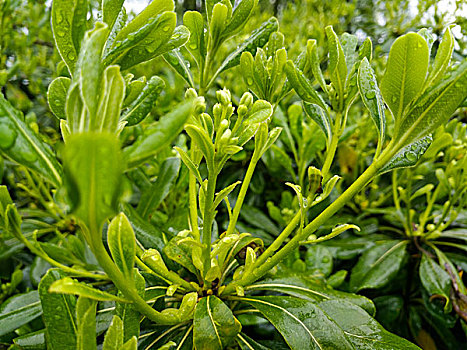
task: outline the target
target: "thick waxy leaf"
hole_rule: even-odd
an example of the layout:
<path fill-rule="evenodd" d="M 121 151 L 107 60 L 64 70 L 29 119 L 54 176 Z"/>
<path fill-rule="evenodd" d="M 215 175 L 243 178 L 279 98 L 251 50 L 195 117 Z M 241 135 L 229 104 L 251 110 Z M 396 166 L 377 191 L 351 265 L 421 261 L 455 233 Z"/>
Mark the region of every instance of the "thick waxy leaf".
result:
<path fill-rule="evenodd" d="M 27 126 L 21 113 L 12 107 L 10 103 L 0 93 L 0 150 L 13 160 L 35 171 L 41 175 L 48 181 L 57 187 L 61 184 L 62 178 L 62 172 L 61 167 L 55 156 L 46 144 Z"/>
<path fill-rule="evenodd" d="M 451 286 L 451 280 L 449 274 L 435 261 L 431 258 L 424 254 L 423 254 L 419 270 L 420 279 L 423 285 L 430 295 L 435 295 L 443 296 L 448 302 Z M 448 305 L 447 301 L 445 305 Z"/>
<path fill-rule="evenodd" d="M 406 250 L 407 241 L 391 241 L 382 244 L 376 245 L 367 250 L 360 258 L 355 266 L 352 270 L 349 287 L 351 291 L 357 292 L 363 289 L 384 287 L 396 276 L 406 259 L 408 254 Z"/>
<path fill-rule="evenodd" d="M 70 86 L 70 79 L 66 77 L 58 77 L 52 81 L 52 82 L 49 86 L 47 94 L 48 103 L 51 110 L 57 118 L 62 119 L 66 119 L 66 114 L 65 110 L 66 102 L 66 98 L 69 86 Z"/>
<path fill-rule="evenodd" d="M 204 25 L 204 21 L 202 16 L 199 12 L 195 11 L 186 11 L 183 17 L 183 24 L 189 29 L 190 33 L 190 37 L 189 41 L 186 45 L 188 49 L 193 55 L 200 65 L 203 60 L 204 62 L 205 52 Z"/>
<path fill-rule="evenodd" d="M 186 125 L 185 129 L 187 133 L 190 137 L 193 143 L 200 149 L 202 153 L 205 158 L 209 168 L 213 169 L 215 149 L 211 139 L 205 130 L 201 128 L 194 125 Z"/>
<path fill-rule="evenodd" d="M 221 350 L 230 344 L 241 330 L 241 325 L 232 313 L 232 311 L 221 300 L 214 296 L 208 296 L 200 300 L 196 306 L 193 324 L 194 345 L 196 349 L 204 349 Z"/>
<path fill-rule="evenodd" d="M 96 350 L 97 348 L 95 332 L 96 334 L 96 310 L 97 302 L 93 300 L 83 297 L 79 297 L 76 306 L 76 311 L 78 327 L 77 345 L 76 350 Z"/>
<path fill-rule="evenodd" d="M 415 33 L 409 33 L 398 38 L 393 44 L 390 51 L 385 73 L 381 83 L 381 92 L 396 121 L 396 125 L 400 123 L 404 110 L 407 106 L 417 95 L 421 90 L 425 81 L 428 67 L 429 56 L 428 55 L 428 46 L 425 40 L 419 35 Z"/>
<path fill-rule="evenodd" d="M 71 202 L 74 214 L 88 226 L 93 225 L 101 226 L 106 220 L 117 212 L 117 205 L 121 190 L 121 184 L 123 168 L 123 161 L 118 140 L 115 135 L 103 133 L 83 133 L 70 136 L 63 152 L 65 177 L 68 196 Z"/>
<path fill-rule="evenodd" d="M 189 67 L 189 62 L 184 58 L 179 49 L 175 49 L 163 54 L 164 60 L 188 83 L 191 88 L 194 88 L 194 84 L 192 75 L 191 71 Z"/>
<path fill-rule="evenodd" d="M 294 66 L 293 62 L 289 60 L 285 67 L 285 71 L 287 75 L 288 80 L 295 91 L 302 99 L 305 102 L 312 104 L 316 104 L 325 110 L 327 108 L 326 104 L 319 94 L 314 89 L 311 82 L 304 76 L 303 72 Z"/>
<path fill-rule="evenodd" d="M 183 239 L 182 237 L 176 236 L 172 239 L 171 239 L 163 249 L 163 251 L 167 256 L 170 259 L 176 262 L 184 267 L 192 273 L 197 274 L 197 270 L 192 260 L 191 255 L 192 255 L 191 248 L 186 244 L 179 244 L 179 241 Z"/>
<path fill-rule="evenodd" d="M 257 100 L 253 105 L 249 112 L 248 117 L 243 121 L 247 124 L 261 123 L 267 120 L 272 115 L 273 111 L 273 109 L 270 103 L 264 100 Z"/>
<path fill-rule="evenodd" d="M 103 0 L 102 3 L 102 17 L 104 22 L 107 23 L 108 27 L 111 28 L 113 27 L 116 20 L 121 10 L 124 2 L 124 0 Z"/>
<path fill-rule="evenodd" d="M 80 49 L 80 44 L 86 30 L 87 12 L 87 0 L 56 0 L 52 2 L 52 29 L 56 45 L 59 53 L 69 70 L 70 74 L 74 73 L 75 67 Z"/>
<path fill-rule="evenodd" d="M 317 302 L 324 300 L 341 300 L 349 302 L 358 306 L 366 310 L 369 314 L 374 315 L 376 310 L 371 300 L 365 297 L 355 294 L 338 291 L 301 276 L 292 276 L 288 277 L 277 278 L 264 280 L 248 287 L 244 290 L 268 290 L 275 291 L 311 301 Z"/>
<path fill-rule="evenodd" d="M 310 349 L 343 349 L 354 349 L 343 330 L 315 303 L 305 300 L 293 297 L 283 296 L 266 296 L 264 297 L 254 297 L 242 298 L 242 300 L 259 310 L 274 326 L 281 334 L 291 349 L 295 350 Z"/>
<path fill-rule="evenodd" d="M 445 123 L 467 96 L 467 60 L 464 61 L 451 71 L 448 78 L 422 96 L 410 110 L 400 123 L 399 128 L 395 130 L 394 137 L 397 141 L 398 145 L 405 146 L 413 142 L 422 138 L 430 133 L 434 132 L 436 128 Z"/>
<path fill-rule="evenodd" d="M 223 35 L 226 36 L 230 36 L 240 30 L 247 21 L 251 14 L 254 8 L 258 2 L 258 0 L 241 0 L 238 4 L 234 9 L 231 19 L 224 30 Z"/>
<path fill-rule="evenodd" d="M 329 147 L 330 141 L 331 143 L 332 135 L 331 122 L 328 114 L 325 109 L 322 109 L 319 105 L 303 102 L 303 107 L 306 113 L 313 121 L 317 123 L 317 124 L 324 133 Z"/>
<path fill-rule="evenodd" d="M 33 350 L 46 349 L 45 333 L 44 329 L 38 331 L 29 333 L 25 335 L 18 337 L 13 340 L 15 345 L 19 346 L 21 349 L 28 350 Z"/>
<path fill-rule="evenodd" d="M 347 72 L 346 59 L 339 39 L 336 34 L 333 30 L 332 26 L 327 26 L 325 29 L 328 40 L 329 58 L 329 65 L 328 69 L 330 73 L 330 78 L 333 85 L 334 85 L 337 92 L 340 100 L 343 100 L 344 89 L 346 81 L 347 76 Z"/>
<path fill-rule="evenodd" d="M 249 52 L 253 55 L 255 55 L 257 48 L 265 46 L 268 41 L 270 34 L 277 31 L 279 26 L 277 19 L 272 16 L 268 21 L 264 22 L 259 28 L 252 32 L 251 36 L 247 39 L 234 51 L 225 59 L 216 72 L 213 76 L 216 76 L 228 69 L 238 65 L 243 52 Z"/>
<path fill-rule="evenodd" d="M 124 213 L 120 213 L 112 220 L 108 228 L 107 235 L 107 241 L 113 260 L 129 281 L 133 280 L 133 271 L 135 251 L 136 251 L 135 235 L 131 225 Z"/>
<path fill-rule="evenodd" d="M 48 349 L 59 350 L 76 350 L 77 338 L 77 326 L 75 308 L 76 310 L 76 298 L 73 296 L 62 294 L 49 293 L 49 288 L 52 283 L 64 277 L 58 270 L 49 270 L 42 279 L 39 285 L 39 292 L 43 313 L 43 318 L 46 329 L 47 341 Z"/>
<path fill-rule="evenodd" d="M 429 135 L 405 147 L 394 156 L 378 173 L 381 174 L 395 169 L 415 166 L 418 161 L 429 147 L 433 140 L 432 136 Z"/>
<path fill-rule="evenodd" d="M 337 325 L 341 329 L 342 329 L 352 344 L 354 349 L 383 350 L 420 350 L 418 347 L 410 342 L 387 331 L 363 310 L 356 306 L 345 301 L 330 300 L 326 300 L 319 303 L 319 305 L 322 309 Z M 340 350 L 340 347 L 335 348 Z"/>
<path fill-rule="evenodd" d="M 307 52 L 309 63 L 310 61 L 311 69 L 312 73 L 314 77 L 318 82 L 323 91 L 327 92 L 327 88 L 323 74 L 320 67 L 320 63 L 318 55 L 317 50 L 316 40 L 312 39 L 314 40 L 308 40 L 307 45 Z"/>
<path fill-rule="evenodd" d="M 155 126 L 142 135 L 134 144 L 124 149 L 124 153 L 127 157 L 129 161 L 129 168 L 134 167 L 151 158 L 163 147 L 169 144 L 181 131 L 185 122 L 191 114 L 192 105 L 192 101 L 187 101 L 177 106 L 174 111 L 162 117 Z"/>
<path fill-rule="evenodd" d="M 141 216 L 147 219 L 152 213 L 162 202 L 168 194 L 174 183 L 178 175 L 181 164 L 180 158 L 168 158 L 162 163 L 157 179 L 149 191 L 143 193 L 137 209 Z"/>
<path fill-rule="evenodd" d="M 0 337 L 15 330 L 35 319 L 42 314 L 42 307 L 39 299 L 39 295 L 37 291 L 32 291 L 27 293 L 14 295 L 1 304 L 0 309 Z"/>
<path fill-rule="evenodd" d="M 440 44 L 431 70 L 428 76 L 426 83 L 426 87 L 428 87 L 432 84 L 435 84 L 442 79 L 449 65 L 454 48 L 454 38 L 449 27 L 447 27 L 442 40 L 441 44 Z"/>
<path fill-rule="evenodd" d="M 80 296 L 99 301 L 117 301 L 126 302 L 126 300 L 118 297 L 109 293 L 96 289 L 89 285 L 85 283 L 79 282 L 69 277 L 65 277 L 52 283 L 49 288 L 49 292 L 54 293 L 67 294 Z"/>
<path fill-rule="evenodd" d="M 384 112 L 384 105 L 380 91 L 378 87 L 375 75 L 366 57 L 362 61 L 358 70 L 358 79 L 357 77 L 358 86 L 363 103 L 368 109 L 378 131 L 378 148 L 377 153 L 379 153 L 384 142 L 386 120 Z"/>
<path fill-rule="evenodd" d="M 121 319 L 116 315 L 114 315 L 111 323 L 107 331 L 105 336 L 103 345 L 102 350 L 113 350 L 120 349 L 123 345 L 123 323 Z"/>

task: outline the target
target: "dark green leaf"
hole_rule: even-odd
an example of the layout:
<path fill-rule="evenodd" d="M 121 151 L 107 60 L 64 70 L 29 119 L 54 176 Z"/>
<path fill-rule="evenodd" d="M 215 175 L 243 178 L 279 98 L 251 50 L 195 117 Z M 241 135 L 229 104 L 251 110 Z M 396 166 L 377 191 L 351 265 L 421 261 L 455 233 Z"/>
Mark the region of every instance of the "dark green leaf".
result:
<path fill-rule="evenodd" d="M 76 306 L 76 311 L 78 327 L 77 345 L 76 350 L 97 350 L 96 337 L 96 310 L 97 302 L 93 300 L 83 297 L 79 297 Z"/>
<path fill-rule="evenodd" d="M 17 329 L 35 319 L 42 314 L 42 307 L 39 299 L 39 295 L 37 291 L 32 291 L 27 293 L 14 295 L 1 304 L 0 309 L 0 337 Z"/>
<path fill-rule="evenodd" d="M 237 335 L 237 342 L 240 347 L 241 350 L 269 350 L 271 349 L 258 343 L 246 335 L 242 333 Z"/>
<path fill-rule="evenodd" d="M 19 346 L 23 350 L 41 350 L 46 349 L 45 330 L 43 329 L 38 331 L 29 333 L 16 338 L 13 340 L 15 345 Z"/>
<path fill-rule="evenodd" d="M 343 101 L 344 95 L 344 89 L 346 81 L 347 76 L 347 72 L 346 59 L 339 39 L 331 26 L 327 26 L 325 29 L 328 40 L 329 60 L 329 64 L 328 69 L 330 73 L 330 77 L 331 81 L 335 88 L 338 94 L 338 98 Z"/>
<path fill-rule="evenodd" d="M 429 257 L 425 254 L 423 254 L 419 270 L 420 279 L 424 287 L 430 295 L 435 295 L 443 296 L 446 300 L 446 306 L 448 303 L 451 286 L 451 280 L 449 274 L 437 263 L 433 259 Z"/>
<path fill-rule="evenodd" d="M 70 85 L 70 79 L 66 77 L 59 77 L 54 79 L 49 86 L 47 94 L 48 103 L 51 110 L 58 119 L 66 119 L 66 114 L 65 110 L 66 100 L 68 89 Z"/>

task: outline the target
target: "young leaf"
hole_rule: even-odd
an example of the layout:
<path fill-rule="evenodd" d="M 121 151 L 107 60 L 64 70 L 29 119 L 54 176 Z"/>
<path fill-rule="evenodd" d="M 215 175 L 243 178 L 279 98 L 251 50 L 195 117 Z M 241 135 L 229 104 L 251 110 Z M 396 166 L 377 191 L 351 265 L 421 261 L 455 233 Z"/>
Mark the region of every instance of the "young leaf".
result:
<path fill-rule="evenodd" d="M 241 181 L 238 181 L 228 186 L 216 194 L 213 206 L 213 210 L 221 203 L 223 199 L 227 197 L 235 188 L 237 185 L 241 183 Z"/>
<path fill-rule="evenodd" d="M 307 45 L 307 53 L 308 59 L 310 63 L 312 73 L 314 77 L 318 82 L 320 86 L 323 91 L 327 92 L 327 88 L 323 74 L 320 67 L 320 63 L 317 51 L 317 47 L 316 40 L 312 39 L 314 40 L 308 40 Z"/>
<path fill-rule="evenodd" d="M 118 297 L 109 293 L 93 288 L 93 287 L 82 282 L 79 282 L 69 277 L 65 277 L 52 283 L 49 288 L 49 292 L 54 293 L 66 294 L 73 295 L 81 296 L 87 298 L 99 301 L 114 301 L 127 302 L 127 300 Z"/>
<path fill-rule="evenodd" d="M 377 245 L 367 250 L 360 258 L 355 266 L 352 270 L 349 287 L 352 292 L 357 292 L 363 289 L 374 288 L 379 288 L 388 284 L 397 274 L 405 261 L 407 254 L 407 241 L 402 241 L 397 243 L 392 241 Z"/>
<path fill-rule="evenodd" d="M 376 154 L 379 154 L 384 142 L 386 121 L 384 111 L 384 105 L 380 91 L 378 87 L 375 75 L 366 57 L 361 62 L 358 72 L 358 86 L 363 103 L 369 111 L 372 119 L 378 131 L 378 146 Z"/>
<path fill-rule="evenodd" d="M 194 83 L 191 71 L 189 67 L 188 61 L 184 58 L 179 49 L 175 49 L 163 54 L 163 58 L 184 80 L 188 83 L 189 87 L 194 88 Z"/>
<path fill-rule="evenodd" d="M 76 350 L 97 350 L 96 337 L 96 310 L 97 302 L 93 300 L 83 297 L 79 297 L 76 306 L 76 310 L 78 329 L 77 339 L 77 343 Z"/>
<path fill-rule="evenodd" d="M 222 350 L 233 341 L 241 329 L 241 325 L 232 313 L 228 306 L 215 296 L 209 296 L 201 299 L 196 306 L 193 323 L 194 327 L 193 330 L 194 344 L 195 348 L 200 349 L 208 348 L 214 350 Z"/>
<path fill-rule="evenodd" d="M 179 173 L 181 163 L 180 158 L 172 157 L 165 160 L 160 167 L 160 170 L 157 179 L 151 189 L 143 194 L 138 205 L 137 209 L 143 218 L 148 218 L 153 212 L 160 205 L 167 195 L 172 187 Z"/>
<path fill-rule="evenodd" d="M 270 103 L 264 100 L 257 100 L 253 105 L 250 110 L 248 115 L 249 116 L 245 118 L 244 123 L 248 124 L 261 123 L 265 121 L 270 117 L 272 116 L 273 110 L 273 109 Z"/>
<path fill-rule="evenodd" d="M 115 23 L 120 12 L 121 12 L 124 1 L 125 0 L 102 0 L 102 17 L 104 22 L 107 23 L 108 27 L 111 28 L 113 27 Z"/>
<path fill-rule="evenodd" d="M 204 21 L 202 16 L 199 12 L 195 11 L 186 11 L 183 17 L 183 24 L 189 29 L 190 33 L 190 38 L 187 44 L 188 50 L 192 53 L 199 65 L 204 61 L 205 55 Z"/>
<path fill-rule="evenodd" d="M 333 83 L 337 92 L 339 100 L 343 101 L 344 95 L 344 89 L 346 81 L 347 75 L 347 70 L 346 61 L 342 47 L 340 42 L 336 34 L 333 30 L 332 26 L 327 26 L 325 29 L 328 40 L 329 56 L 329 65 L 328 69 L 330 73 L 331 82 Z M 338 107 L 342 108 L 343 106 Z"/>
<path fill-rule="evenodd" d="M 190 100 L 179 105 L 171 112 L 160 119 L 155 127 L 151 128 L 147 133 L 142 135 L 134 144 L 124 149 L 124 153 L 128 159 L 128 165 L 130 168 L 134 167 L 151 158 L 163 147 L 169 144 L 179 133 L 182 129 L 185 122 L 191 114 L 193 102 Z"/>
<path fill-rule="evenodd" d="M 142 91 L 134 101 L 123 115 L 121 119 L 123 121 L 127 121 L 129 126 L 135 125 L 141 122 L 151 111 L 156 101 L 165 85 L 164 81 L 160 78 L 154 75 L 147 83 Z"/>
<path fill-rule="evenodd" d="M 114 218 L 112 220 L 108 228 L 107 235 L 107 241 L 113 260 L 129 281 L 130 284 L 133 279 L 133 270 L 136 248 L 135 235 L 131 225 L 124 213 L 120 213 Z"/>
<path fill-rule="evenodd" d="M 186 125 L 185 129 L 192 141 L 201 151 L 206 160 L 207 163 L 211 170 L 213 169 L 214 159 L 214 152 L 215 152 L 213 143 L 209 136 L 205 130 L 193 125 Z"/>
<path fill-rule="evenodd" d="M 428 87 L 435 84 L 442 79 L 449 65 L 454 48 L 455 41 L 453 36 L 449 27 L 445 31 L 443 38 L 436 54 L 434 62 L 431 70 L 427 78 L 425 86 Z"/>
<path fill-rule="evenodd" d="M 73 74 L 80 50 L 80 45 L 86 29 L 87 13 L 87 0 L 74 0 L 71 2 L 68 0 L 56 0 L 52 2 L 52 12 L 51 16 L 52 20 L 52 30 L 57 48 L 59 53 L 69 70 L 70 74 Z"/>
<path fill-rule="evenodd" d="M 241 0 L 236 6 L 233 11 L 231 19 L 224 30 L 223 35 L 225 37 L 231 36 L 243 28 L 243 27 L 252 13 L 253 10 L 257 4 L 259 0 Z"/>
<path fill-rule="evenodd" d="M 229 9 L 224 3 L 218 3 L 213 6 L 212 16 L 210 20 L 209 25 L 210 44 L 211 47 L 216 48 L 219 46 L 224 29 L 229 18 Z"/>
<path fill-rule="evenodd" d="M 123 345 L 123 323 L 119 316 L 114 315 L 111 323 L 105 335 L 102 350 L 114 350 L 121 349 Z"/>
<path fill-rule="evenodd" d="M 193 162 L 186 152 L 182 150 L 182 149 L 178 147 L 174 147 L 174 148 L 179 154 L 183 162 L 188 169 L 193 173 L 200 184 L 204 183 L 199 172 L 198 168 Z"/>
<path fill-rule="evenodd" d="M 70 79 L 66 77 L 58 77 L 52 81 L 48 88 L 47 95 L 47 99 L 51 110 L 58 119 L 66 119 L 65 107 L 66 103 L 66 98 L 69 86 L 70 86 Z"/>
<path fill-rule="evenodd" d="M 1 326 L 0 331 L 0 337 L 16 330 L 38 317 L 42 314 L 42 307 L 39 299 L 39 295 L 37 291 L 32 291 L 22 294 L 17 294 L 11 297 L 1 304 L 0 311 L 0 322 Z"/>
<path fill-rule="evenodd" d="M 449 304 L 449 299 L 451 287 L 451 280 L 449 274 L 437 263 L 433 259 L 429 257 L 425 254 L 423 254 L 419 270 L 420 279 L 424 287 L 430 295 L 434 295 L 443 296 L 446 300 L 446 308 Z"/>
<path fill-rule="evenodd" d="M 55 156 L 47 145 L 27 126 L 21 113 L 12 107 L 10 103 L 0 93 L 0 150 L 17 162 L 28 168 L 33 170 L 42 175 L 45 180 L 48 181 L 56 187 L 59 187 L 62 181 L 62 169 Z"/>
<path fill-rule="evenodd" d="M 124 167 L 118 140 L 115 135 L 103 133 L 83 133 L 70 136 L 63 152 L 65 180 L 68 195 L 74 214 L 88 226 L 97 225 L 97 229 L 110 217 L 116 213 L 121 189 L 122 174 Z"/>
<path fill-rule="evenodd" d="M 332 138 L 332 134 L 331 123 L 330 118 L 326 110 L 315 104 L 308 103 L 303 101 L 303 107 L 308 117 L 309 117 L 315 122 L 316 122 L 319 127 L 325 134 L 328 148 Z"/>
<path fill-rule="evenodd" d="M 75 310 L 76 308 L 76 298 L 70 295 L 49 293 L 49 288 L 52 283 L 64 277 L 57 269 L 50 269 L 42 279 L 38 287 L 43 313 L 43 320 L 46 327 L 47 347 L 53 350 L 76 350 L 77 338 L 77 323 Z"/>
<path fill-rule="evenodd" d="M 419 35 L 415 33 L 409 33 L 396 39 L 391 48 L 389 55 L 385 73 L 381 82 L 381 91 L 384 98 L 396 121 L 396 129 L 401 120 L 405 109 L 418 94 L 421 90 L 425 81 L 428 67 L 428 46 L 425 40 Z"/>

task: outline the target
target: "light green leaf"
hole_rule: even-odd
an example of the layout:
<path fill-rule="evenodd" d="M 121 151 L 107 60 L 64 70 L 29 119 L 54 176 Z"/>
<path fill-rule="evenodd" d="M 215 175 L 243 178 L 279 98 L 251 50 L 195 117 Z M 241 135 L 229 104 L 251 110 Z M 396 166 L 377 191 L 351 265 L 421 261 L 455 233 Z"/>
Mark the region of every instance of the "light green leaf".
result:
<path fill-rule="evenodd" d="M 0 337 L 14 331 L 19 328 L 40 316 L 42 313 L 42 307 L 39 299 L 39 295 L 37 291 L 32 291 L 22 294 L 17 294 L 11 297 L 1 304 L 0 311 L 0 322 L 1 326 L 0 331 Z"/>
<path fill-rule="evenodd" d="M 223 35 L 225 37 L 231 36 L 243 28 L 243 27 L 248 20 L 259 0 L 241 0 L 236 6 L 233 11 L 231 19 L 224 30 Z"/>
<path fill-rule="evenodd" d="M 332 26 L 327 26 L 325 29 L 328 40 L 329 58 L 329 64 L 328 69 L 330 73 L 330 77 L 331 81 L 335 88 L 337 92 L 339 100 L 343 101 L 344 95 L 344 91 L 347 75 L 347 69 L 346 62 L 343 49 L 339 40 L 336 34 L 333 30 Z M 342 109 L 342 106 L 338 107 Z"/>
<path fill-rule="evenodd" d="M 52 184 L 56 187 L 59 187 L 62 181 L 62 169 L 55 156 L 47 145 L 27 126 L 21 113 L 12 107 L 10 103 L 0 93 L 0 150 L 10 158 L 43 176 L 44 179 Z"/>
<path fill-rule="evenodd" d="M 87 13 L 87 0 L 54 0 L 52 3 L 52 15 L 51 13 L 52 30 L 57 48 L 59 53 L 69 70 L 70 74 L 74 74 L 75 67 L 80 49 L 80 45 L 86 29 Z"/>
<path fill-rule="evenodd" d="M 219 46 L 222 36 L 222 34 L 229 18 L 229 10 L 227 6 L 222 3 L 218 3 L 214 5 L 212 12 L 212 16 L 209 23 L 210 46 L 216 48 Z"/>
<path fill-rule="evenodd" d="M 48 88 L 47 95 L 47 99 L 51 110 L 58 119 L 66 119 L 65 107 L 66 103 L 66 98 L 68 90 L 70 86 L 70 79 L 66 77 L 58 77 L 52 81 Z"/>
<path fill-rule="evenodd" d="M 69 277 L 65 277 L 52 283 L 49 288 L 49 292 L 56 293 L 74 295 L 80 296 L 99 301 L 112 301 L 129 302 L 126 300 L 118 297 L 109 293 L 94 288 L 86 283 L 80 282 Z"/>
<path fill-rule="evenodd" d="M 199 12 L 195 11 L 186 11 L 183 17 L 183 24 L 189 29 L 190 33 L 190 38 L 186 46 L 193 55 L 197 61 L 200 66 L 203 61 L 206 53 L 204 33 L 204 21 L 202 16 Z"/>
<path fill-rule="evenodd" d="M 330 118 L 326 110 L 315 104 L 308 103 L 303 101 L 303 107 L 308 117 L 309 117 L 315 122 L 316 122 L 319 127 L 325 134 L 328 148 L 332 138 L 332 134 L 331 123 Z"/>
<path fill-rule="evenodd" d="M 407 241 L 391 241 L 376 245 L 367 250 L 360 258 L 352 270 L 349 287 L 352 292 L 357 292 L 363 289 L 379 288 L 384 286 L 391 282 L 396 276 L 408 256 L 407 249 Z"/>
<path fill-rule="evenodd" d="M 384 110 L 384 105 L 380 91 L 378 87 L 375 75 L 366 57 L 361 62 L 358 72 L 358 78 L 357 80 L 361 98 L 364 104 L 369 111 L 372 119 L 378 131 L 378 146 L 376 154 L 379 154 L 382 148 L 384 142 L 386 121 Z"/>
<path fill-rule="evenodd" d="M 190 32 L 186 26 L 180 25 L 175 28 L 170 39 L 161 45 L 157 50 L 152 53 L 153 57 L 169 52 L 186 44 L 190 37 Z"/>
<path fill-rule="evenodd" d="M 423 87 L 426 77 L 429 59 L 428 54 L 428 46 L 425 40 L 419 35 L 415 33 L 409 33 L 396 39 L 391 48 L 389 55 L 385 73 L 381 82 L 381 91 L 384 98 L 396 121 L 396 127 L 400 124 L 405 109 L 419 93 Z"/>
<path fill-rule="evenodd" d="M 151 111 L 156 101 L 165 85 L 164 81 L 160 78 L 154 75 L 147 83 L 142 91 L 134 101 L 123 115 L 121 119 L 123 121 L 128 121 L 128 126 L 132 126 L 137 124 L 144 120 Z"/>
<path fill-rule="evenodd" d="M 109 225 L 107 233 L 107 241 L 113 260 L 126 277 L 130 284 L 133 280 L 133 269 L 135 257 L 136 246 L 135 239 L 135 235 L 131 225 L 124 213 L 120 213 L 113 219 Z"/>
<path fill-rule="evenodd" d="M 193 104 L 191 100 L 180 104 L 171 112 L 160 119 L 156 125 L 143 135 L 132 145 L 124 149 L 124 153 L 128 159 L 128 166 L 131 168 L 136 166 L 153 157 L 159 152 L 161 148 L 169 144 L 181 131 L 185 122 L 191 114 Z"/>
<path fill-rule="evenodd" d="M 450 27 L 447 27 L 440 45 L 436 54 L 434 62 L 425 84 L 426 87 L 435 84 L 442 79 L 449 65 L 454 48 L 455 41 L 451 31 Z"/>
<path fill-rule="evenodd" d="M 241 329 L 241 325 L 232 313 L 228 306 L 215 296 L 209 296 L 200 299 L 196 306 L 193 323 L 194 327 L 193 331 L 194 343 L 195 348 L 202 349 L 222 350 L 233 341 Z"/>
<path fill-rule="evenodd" d="M 143 193 L 139 203 L 137 209 L 143 218 L 148 218 L 153 213 L 166 197 L 171 189 L 179 173 L 181 163 L 180 158 L 173 157 L 165 159 L 159 169 L 159 173 L 155 182 L 147 192 Z"/>
<path fill-rule="evenodd" d="M 93 350 L 97 349 L 96 338 L 96 310 L 97 302 L 95 301 L 81 296 L 78 299 L 76 306 L 76 311 L 78 327 L 78 332 L 77 343 L 76 350 Z"/>
<path fill-rule="evenodd" d="M 46 327 L 47 348 L 53 350 L 76 350 L 77 338 L 77 323 L 75 310 L 76 308 L 76 298 L 70 295 L 49 293 L 49 288 L 52 283 L 64 277 L 57 269 L 50 269 L 42 279 L 38 287 L 43 313 L 43 320 Z"/>
<path fill-rule="evenodd" d="M 312 73 L 315 79 L 316 79 L 320 86 L 323 91 L 327 92 L 327 88 L 325 80 L 322 72 L 320 66 L 320 61 L 318 55 L 317 48 L 317 44 L 316 40 L 312 39 L 313 40 L 308 40 L 307 45 L 307 54 L 308 58 L 311 68 Z"/>
<path fill-rule="evenodd" d="M 215 209 L 222 201 L 224 199 L 234 190 L 237 185 L 241 183 L 241 181 L 238 181 L 228 186 L 217 193 L 215 197 L 214 203 L 212 209 L 215 210 Z"/>
<path fill-rule="evenodd" d="M 186 152 L 182 150 L 182 149 L 178 147 L 174 147 L 174 148 L 179 154 L 183 162 L 188 169 L 193 173 L 200 184 L 204 183 L 199 172 L 198 168 L 193 162 Z"/>
<path fill-rule="evenodd" d="M 202 153 L 205 158 L 209 168 L 213 170 L 214 160 L 214 152 L 215 152 L 213 143 L 206 131 L 194 125 L 186 125 L 185 129 L 194 144 L 200 149 Z"/>
<path fill-rule="evenodd" d="M 113 27 L 122 8 L 123 4 L 125 0 L 102 0 L 102 17 L 104 22 L 107 23 L 108 27 L 111 28 Z"/>
<path fill-rule="evenodd" d="M 114 315 L 111 323 L 105 335 L 102 350 L 118 350 L 122 348 L 123 344 L 123 323 L 119 316 Z"/>
<path fill-rule="evenodd" d="M 33 332 L 28 333 L 19 337 L 13 339 L 14 344 L 20 347 L 20 349 L 29 350 L 29 349 L 33 350 L 38 349 L 46 349 L 45 329 L 41 329 L 41 330 Z"/>
<path fill-rule="evenodd" d="M 189 67 L 189 62 L 184 58 L 179 49 L 175 49 L 171 51 L 163 54 L 163 58 L 188 84 L 192 88 L 194 88 L 194 84 L 192 75 L 191 71 Z"/>
<path fill-rule="evenodd" d="M 270 103 L 264 100 L 257 100 L 253 105 L 249 111 L 248 116 L 245 118 L 244 123 L 249 124 L 261 123 L 265 121 L 270 117 L 272 116 L 273 110 L 273 109 Z"/>
<path fill-rule="evenodd" d="M 137 350 L 137 346 L 138 342 L 137 341 L 137 337 L 132 337 L 131 339 L 124 343 L 121 349 L 122 350 Z"/>
<path fill-rule="evenodd" d="M 63 152 L 63 158 L 65 177 L 65 182 L 69 199 L 72 205 L 73 213 L 89 227 L 97 225 L 96 229 L 100 228 L 104 221 L 115 214 L 121 190 L 121 184 L 124 165 L 117 136 L 104 133 L 81 133 L 70 136 Z"/>

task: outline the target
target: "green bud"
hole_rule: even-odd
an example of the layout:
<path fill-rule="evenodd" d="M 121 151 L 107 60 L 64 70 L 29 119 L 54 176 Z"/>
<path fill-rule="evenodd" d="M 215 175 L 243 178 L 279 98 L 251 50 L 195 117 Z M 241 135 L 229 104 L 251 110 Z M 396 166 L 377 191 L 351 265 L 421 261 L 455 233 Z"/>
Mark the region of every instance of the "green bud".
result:
<path fill-rule="evenodd" d="M 248 111 L 248 107 L 247 106 L 242 104 L 242 105 L 239 106 L 237 112 L 238 116 L 243 118 L 246 114 L 247 116 Z"/>
<path fill-rule="evenodd" d="M 242 96 L 240 100 L 240 101 L 239 105 L 241 106 L 243 105 L 247 107 L 248 108 L 250 108 L 253 103 L 253 95 L 249 92 L 245 92 Z"/>
<path fill-rule="evenodd" d="M 189 88 L 185 93 L 185 98 L 188 99 L 193 99 L 198 97 L 198 95 L 195 89 L 191 88 Z"/>
<path fill-rule="evenodd" d="M 220 90 L 216 92 L 216 96 L 218 100 L 223 106 L 227 106 L 231 103 L 230 98 L 231 100 L 230 92 L 226 89 L 222 90 Z"/>

